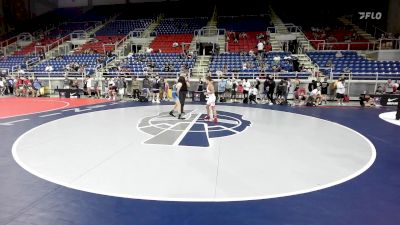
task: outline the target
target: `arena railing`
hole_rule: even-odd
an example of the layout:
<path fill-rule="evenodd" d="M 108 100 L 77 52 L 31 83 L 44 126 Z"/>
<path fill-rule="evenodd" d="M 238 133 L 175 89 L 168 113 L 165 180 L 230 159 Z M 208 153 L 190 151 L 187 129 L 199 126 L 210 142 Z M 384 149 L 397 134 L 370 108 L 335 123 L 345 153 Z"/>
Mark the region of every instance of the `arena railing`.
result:
<path fill-rule="evenodd" d="M 378 49 L 381 50 L 396 50 L 400 49 L 400 38 L 398 39 L 382 38 L 384 39 L 379 39 L 379 44 Z"/>
<path fill-rule="evenodd" d="M 71 33 L 55 41 L 50 44 L 46 45 L 35 46 L 35 55 L 38 55 L 38 53 L 42 52 L 46 53 L 55 48 L 59 46 L 67 41 L 71 40 Z"/>
<path fill-rule="evenodd" d="M 376 42 L 325 42 L 325 41 L 317 44 L 317 49 L 315 50 L 370 50 L 368 51 L 377 50 L 380 43 Z M 313 40 L 313 42 L 319 41 L 321 40 Z"/>
<path fill-rule="evenodd" d="M 214 72 L 210 73 L 212 74 L 208 74 L 212 77 L 216 79 L 226 78 L 245 79 L 249 79 L 254 80 L 257 78 L 264 78 L 267 76 L 269 76 L 275 79 L 292 78 L 298 77 L 300 79 L 308 79 L 311 75 L 312 77 L 312 72 L 229 72 L 226 74 Z"/>
<path fill-rule="evenodd" d="M 0 43 L 0 47 L 3 47 L 1 48 L 8 46 L 10 44 L 15 43 L 18 39 L 18 35 L 17 35 L 15 36 L 14 36 L 8 39 L 3 41 Z"/>
<path fill-rule="evenodd" d="M 330 74 L 331 80 L 336 80 L 341 77 L 344 76 L 353 80 L 377 80 L 375 81 L 382 80 L 387 80 L 389 79 L 400 80 L 400 72 L 347 72 L 349 73 L 341 72 L 331 72 Z"/>
<path fill-rule="evenodd" d="M 194 30 L 194 36 L 197 37 L 208 37 L 212 36 L 225 35 L 226 31 L 225 29 L 221 29 L 216 27 L 217 26 L 207 26 L 200 29 Z"/>
<path fill-rule="evenodd" d="M 28 59 L 25 63 L 27 68 L 32 65 L 35 64 L 40 61 L 40 58 L 38 57 L 33 57 L 35 58 Z"/>
<path fill-rule="evenodd" d="M 286 28 L 289 31 L 287 32 L 294 33 L 298 33 L 302 32 L 302 28 L 301 26 L 297 26 L 293 24 L 289 23 L 290 24 L 284 24 Z"/>
<path fill-rule="evenodd" d="M 377 73 L 371 72 L 373 73 L 363 72 L 352 72 L 348 73 L 338 72 L 334 72 L 330 74 L 332 78 L 331 81 L 337 80 L 344 77 L 345 79 L 345 84 L 346 92 L 349 96 L 353 96 L 357 97 L 361 93 L 358 86 L 358 88 L 354 88 L 354 84 L 361 83 L 359 82 L 368 83 L 375 86 L 374 87 L 372 91 L 368 91 L 374 93 L 377 89 L 378 85 L 382 85 L 389 79 L 397 80 L 400 79 L 400 73 L 383 73 L 375 72 Z M 367 91 L 368 93 L 367 89 L 362 91 Z"/>

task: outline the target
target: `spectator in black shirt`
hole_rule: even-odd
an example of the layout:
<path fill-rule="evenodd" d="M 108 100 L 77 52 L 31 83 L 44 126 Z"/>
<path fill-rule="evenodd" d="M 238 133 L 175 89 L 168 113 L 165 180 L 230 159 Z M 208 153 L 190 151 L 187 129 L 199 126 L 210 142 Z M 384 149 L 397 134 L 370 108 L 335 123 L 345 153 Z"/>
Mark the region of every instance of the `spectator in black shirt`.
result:
<path fill-rule="evenodd" d="M 329 79 L 325 77 L 323 82 L 321 82 L 321 90 L 322 100 L 326 105 L 327 103 L 327 96 L 328 92 L 329 84 L 327 80 Z"/>

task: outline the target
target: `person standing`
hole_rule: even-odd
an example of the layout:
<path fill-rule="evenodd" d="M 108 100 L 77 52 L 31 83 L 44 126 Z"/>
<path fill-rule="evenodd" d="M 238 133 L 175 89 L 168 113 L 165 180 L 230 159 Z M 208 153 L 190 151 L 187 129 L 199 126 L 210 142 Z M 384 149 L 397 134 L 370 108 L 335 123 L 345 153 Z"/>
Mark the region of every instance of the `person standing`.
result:
<path fill-rule="evenodd" d="M 247 78 L 246 78 L 243 83 L 243 98 L 246 99 L 247 99 L 246 102 L 248 102 L 248 97 L 249 90 L 251 86 L 250 80 L 249 82 Z"/>
<path fill-rule="evenodd" d="M 143 91 L 147 99 L 148 98 L 150 97 L 150 89 L 151 83 L 148 77 L 149 76 L 145 76 L 145 78 L 143 80 L 143 86 L 142 84 Z"/>
<path fill-rule="evenodd" d="M 178 80 L 177 86 L 177 92 L 180 104 L 180 109 L 181 107 L 180 113 L 178 117 L 178 119 L 185 119 L 182 114 L 184 114 L 184 108 L 186 97 L 188 90 L 188 86 L 190 85 L 184 76 L 180 76 Z"/>
<path fill-rule="evenodd" d="M 258 104 L 256 100 L 257 100 L 258 90 L 254 85 L 251 85 L 250 89 L 249 90 L 249 103 L 250 105 L 253 101 L 256 104 Z"/>
<path fill-rule="evenodd" d="M 180 115 L 181 112 L 179 111 L 180 109 L 180 102 L 177 92 L 177 82 L 175 81 L 173 86 L 172 89 L 172 98 L 175 103 L 173 108 L 170 112 L 169 115 L 173 116 L 174 117 L 175 117 L 174 112 L 175 110 L 179 110 L 178 111 Z"/>
<path fill-rule="evenodd" d="M 152 86 L 153 99 L 152 102 L 155 103 L 160 103 L 159 96 L 160 98 L 160 80 L 158 76 L 158 75 L 153 79 Z"/>
<path fill-rule="evenodd" d="M 321 87 L 320 85 L 321 89 L 322 100 L 321 103 L 323 100 L 326 105 L 327 103 L 327 97 L 329 85 L 328 81 L 327 81 L 328 79 L 329 78 L 325 77 L 323 82 L 321 82 Z"/>
<path fill-rule="evenodd" d="M 275 86 L 276 86 L 275 82 L 272 77 L 270 78 L 269 79 L 268 85 L 269 87 L 268 86 L 267 98 L 268 98 L 270 102 L 269 101 L 269 105 L 275 104 L 275 102 L 273 96 L 275 90 Z"/>
<path fill-rule="evenodd" d="M 6 82 L 2 79 L 4 78 L 0 77 L 0 95 L 3 96 L 4 96 L 6 88 Z"/>
<path fill-rule="evenodd" d="M 139 82 L 136 77 L 137 76 L 133 76 L 132 79 L 132 97 L 134 100 L 138 100 L 140 96 L 140 92 L 139 89 L 140 87 Z"/>
<path fill-rule="evenodd" d="M 207 114 L 204 118 L 205 120 L 209 120 L 215 122 L 213 123 L 217 123 L 217 116 L 215 104 L 216 100 L 214 85 L 211 77 L 207 77 L 206 80 L 207 84 L 206 93 L 208 97 L 208 99 L 206 105 Z"/>
<path fill-rule="evenodd" d="M 336 96 L 338 100 L 338 104 L 341 105 L 343 105 L 343 101 L 345 92 L 345 87 L 343 82 L 343 78 L 339 78 L 339 79 L 336 85 Z"/>

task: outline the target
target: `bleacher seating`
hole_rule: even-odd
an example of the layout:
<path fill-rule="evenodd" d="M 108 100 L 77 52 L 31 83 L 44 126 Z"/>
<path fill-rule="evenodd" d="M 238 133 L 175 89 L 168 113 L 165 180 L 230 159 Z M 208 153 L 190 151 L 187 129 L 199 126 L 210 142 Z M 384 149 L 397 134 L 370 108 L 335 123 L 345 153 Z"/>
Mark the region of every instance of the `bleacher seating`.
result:
<path fill-rule="evenodd" d="M 106 36 L 123 35 L 127 35 L 129 32 L 134 30 L 138 28 L 141 29 L 146 29 L 151 23 L 151 19 L 142 19 L 138 20 L 119 20 L 113 21 L 109 23 L 101 29 L 100 30 L 96 32 L 96 36 Z"/>
<path fill-rule="evenodd" d="M 193 34 L 194 31 L 203 27 L 206 26 L 208 19 L 206 18 L 166 18 L 168 19 L 163 19 L 159 25 L 156 29 L 157 34 Z"/>
<path fill-rule="evenodd" d="M 255 57 L 247 54 L 244 55 L 239 53 L 224 53 L 213 57 L 210 66 L 210 70 L 214 75 L 217 70 L 223 71 L 225 64 L 229 73 L 233 72 L 235 73 L 239 73 L 239 77 L 253 76 L 253 74 L 256 74 L 262 71 L 261 63 L 257 61 Z M 293 68 L 292 64 L 286 60 L 284 60 L 284 57 L 288 57 L 292 55 L 287 52 L 270 52 L 265 54 L 265 56 L 262 62 L 266 66 L 264 69 L 266 73 L 272 73 L 273 71 L 272 65 L 277 65 L 281 66 L 282 71 L 292 72 Z M 302 77 L 306 77 L 310 75 L 310 73 L 306 72 L 297 74 Z M 248 62 L 252 67 L 243 69 L 243 64 Z M 273 58 L 278 56 L 282 59 L 276 64 L 275 63 Z M 293 73 L 291 76 L 294 77 Z"/>
<path fill-rule="evenodd" d="M 193 36 L 192 34 L 166 34 L 164 35 L 158 35 L 153 41 L 150 46 L 154 51 L 156 51 L 160 49 L 162 53 L 181 53 L 182 51 L 182 47 L 181 43 L 190 43 L 185 46 L 185 49 L 188 49 L 190 45 L 189 45 L 192 40 Z M 173 47 L 173 46 L 174 41 L 180 45 L 177 47 Z"/>
<path fill-rule="evenodd" d="M 0 69 L 9 69 L 10 71 L 14 68 L 12 67 L 21 66 L 23 69 L 25 66 L 25 62 L 30 59 L 34 57 L 33 56 L 29 56 L 15 55 L 16 56 L 12 56 L 2 57 L 0 60 Z M 14 69 L 16 69 L 15 67 Z"/>
<path fill-rule="evenodd" d="M 247 36 L 247 38 L 239 38 L 237 43 L 235 43 L 233 36 L 232 34 L 229 38 L 228 45 L 228 51 L 231 52 L 238 52 L 242 51 L 249 52 L 250 50 L 257 51 L 257 48 L 258 40 L 256 37 L 257 34 L 264 33 L 265 35 L 265 32 L 261 32 L 246 32 Z M 238 32 L 235 33 L 239 34 Z M 268 42 L 268 39 L 264 39 L 267 40 Z"/>
<path fill-rule="evenodd" d="M 50 38 L 45 38 L 39 41 L 35 41 L 28 45 L 22 48 L 22 49 L 15 52 L 14 51 L 14 55 L 27 55 L 35 53 L 35 46 L 45 46 L 50 44 L 56 41 L 58 39 Z"/>
<path fill-rule="evenodd" d="M 97 58 L 101 57 L 100 56 L 99 54 L 77 54 L 75 55 L 65 55 L 64 54 L 63 59 L 52 59 L 43 61 L 33 67 L 33 71 L 36 72 L 44 72 L 46 67 L 46 66 L 51 65 L 56 73 L 57 72 L 65 71 L 67 63 L 68 64 L 73 63 L 77 63 L 80 65 L 85 65 L 85 68 L 95 68 L 97 64 Z"/>
<path fill-rule="evenodd" d="M 341 51 L 343 56 L 340 58 L 336 58 L 336 51 L 315 51 L 313 52 L 308 52 L 307 55 L 311 58 L 313 62 L 317 64 L 321 67 L 326 67 L 328 60 L 332 60 L 332 68 L 333 72 L 338 73 L 342 73 L 346 67 L 351 71 L 354 79 L 359 79 L 356 77 L 360 77 L 360 79 L 376 79 L 376 73 L 392 73 L 393 76 L 400 78 L 400 61 L 381 61 L 369 60 L 363 57 L 358 55 L 356 51 Z M 331 69 L 322 69 L 325 74 L 329 74 Z"/>
<path fill-rule="evenodd" d="M 224 53 L 213 57 L 210 66 L 210 70 L 213 72 L 219 69 L 221 69 L 226 65 L 228 69 L 228 72 L 236 71 L 247 72 L 259 72 L 261 68 L 255 57 L 247 54 L 244 55 L 239 53 Z M 267 72 L 273 72 L 271 65 L 273 64 L 273 57 L 278 56 L 283 60 L 280 60 L 280 67 L 284 70 L 288 71 L 292 71 L 292 65 L 282 59 L 286 56 L 290 56 L 290 53 L 284 52 L 270 52 L 265 55 L 263 62 L 268 65 L 266 69 Z M 243 69 L 243 64 L 249 61 L 252 67 L 251 69 Z"/>
<path fill-rule="evenodd" d="M 88 49 L 90 49 L 94 51 L 94 53 L 104 53 L 108 51 L 112 51 L 114 50 L 114 46 L 110 45 L 107 45 L 103 46 L 103 44 L 114 44 L 119 41 L 124 37 L 120 35 L 118 36 L 98 36 L 89 42 L 83 44 L 79 50 L 75 51 L 75 53 L 81 53 Z"/>
<path fill-rule="evenodd" d="M 186 65 L 187 63 L 188 68 L 193 68 L 195 61 L 195 59 L 183 58 L 181 54 L 175 53 L 155 53 L 151 54 L 135 54 L 133 57 L 129 58 L 127 64 L 122 67 L 127 68 L 132 72 L 141 72 L 145 71 L 147 67 L 149 62 L 154 62 L 155 64 L 154 72 L 164 72 L 164 67 L 167 63 L 172 65 L 172 70 L 168 72 L 179 72 L 182 65 Z"/>

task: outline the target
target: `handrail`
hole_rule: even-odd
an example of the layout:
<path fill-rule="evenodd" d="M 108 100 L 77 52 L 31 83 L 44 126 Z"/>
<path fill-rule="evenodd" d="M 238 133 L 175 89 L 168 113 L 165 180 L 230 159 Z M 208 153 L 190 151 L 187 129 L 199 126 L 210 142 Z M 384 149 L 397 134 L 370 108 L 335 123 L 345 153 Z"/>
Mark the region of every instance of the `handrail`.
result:
<path fill-rule="evenodd" d="M 28 67 L 33 64 L 40 61 L 40 58 L 38 57 L 33 57 L 35 58 L 28 59 L 25 64 L 26 64 L 27 68 Z"/>
<path fill-rule="evenodd" d="M 10 44 L 14 43 L 18 40 L 18 36 L 20 35 L 15 35 L 17 36 L 14 36 L 8 39 L 3 41 L 0 43 L 0 47 L 5 47 L 9 45 Z"/>
<path fill-rule="evenodd" d="M 52 49 L 59 46 L 60 45 L 67 41 L 71 39 L 71 33 L 70 33 L 65 36 L 47 45 L 43 45 L 35 46 L 35 55 L 39 54 L 38 53 L 37 49 L 40 48 L 44 49 L 44 53 L 48 52 Z"/>
<path fill-rule="evenodd" d="M 398 49 L 400 49 L 400 38 L 397 39 L 393 38 L 382 38 L 384 39 L 379 39 L 379 50 Z M 394 46 L 393 47 L 393 42 L 395 42 Z M 388 47 L 389 42 L 390 44 Z M 382 45 L 385 44 L 385 46 Z"/>
<path fill-rule="evenodd" d="M 373 42 L 369 41 L 371 42 L 328 42 L 318 43 L 317 46 L 317 50 L 323 51 L 326 50 L 333 50 L 331 49 L 325 49 L 326 45 L 327 46 L 331 48 L 334 48 L 335 45 L 347 45 L 347 49 L 336 49 L 339 50 L 356 50 L 351 48 L 353 46 L 355 46 L 366 45 L 367 47 L 368 48 L 363 50 L 376 50 L 376 48 L 377 42 Z"/>

